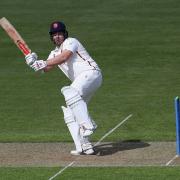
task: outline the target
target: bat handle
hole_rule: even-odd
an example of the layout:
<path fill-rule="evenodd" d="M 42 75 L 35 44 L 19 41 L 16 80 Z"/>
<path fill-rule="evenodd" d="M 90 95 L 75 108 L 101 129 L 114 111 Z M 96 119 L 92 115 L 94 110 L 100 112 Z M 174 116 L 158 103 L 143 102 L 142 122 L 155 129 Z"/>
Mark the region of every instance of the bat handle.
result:
<path fill-rule="evenodd" d="M 29 50 L 27 51 L 23 51 L 23 52 L 25 56 L 31 53 Z"/>
<path fill-rule="evenodd" d="M 25 56 L 31 53 L 31 51 L 24 45 L 26 44 L 24 44 L 19 40 L 17 41 L 18 45 L 18 46 Z"/>

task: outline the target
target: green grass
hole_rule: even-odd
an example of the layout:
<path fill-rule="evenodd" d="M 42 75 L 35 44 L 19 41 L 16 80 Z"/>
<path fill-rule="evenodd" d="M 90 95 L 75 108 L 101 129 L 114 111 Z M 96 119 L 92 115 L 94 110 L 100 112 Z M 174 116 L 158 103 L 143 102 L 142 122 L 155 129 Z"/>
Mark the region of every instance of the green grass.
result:
<path fill-rule="evenodd" d="M 67 25 L 70 36 L 77 37 L 84 45 L 101 67 L 104 79 L 103 85 L 91 102 L 89 108 L 99 127 L 92 137 L 95 142 L 121 121 L 130 114 L 134 115 L 125 124 L 105 139 L 105 141 L 113 141 L 138 139 L 144 141 L 175 141 L 175 132 L 174 97 L 180 94 L 180 50 L 180 5 L 178 0 L 115 0 L 111 1 L 103 0 L 55 0 L 51 1 L 45 0 L 32 0 L 28 1 L 18 0 L 1 0 L 0 7 L 0 17 L 6 16 L 13 24 L 27 42 L 31 49 L 38 54 L 40 59 L 46 58 L 53 47 L 48 35 L 50 23 L 55 20 L 63 20 Z M 2 29 L 0 30 L 0 142 L 39 142 L 72 141 L 65 124 L 60 106 L 65 104 L 59 88 L 70 83 L 58 69 L 46 74 L 36 74 L 25 65 L 23 56 Z M 71 179 L 75 180 L 86 179 L 111 180 L 115 179 L 130 180 L 152 180 L 156 179 L 163 180 L 178 180 L 180 175 L 180 167 L 140 167 L 112 168 L 108 167 L 100 168 L 70 168 L 61 174 L 60 179 Z M 7 180 L 42 180 L 47 179 L 59 171 L 60 167 L 56 168 L 0 168 L 0 179 Z"/>
<path fill-rule="evenodd" d="M 88 167 L 90 168 L 71 168 L 59 175 L 53 180 L 57 180 L 59 179 L 64 180 L 88 180 L 92 179 L 97 180 L 116 180 L 117 178 L 120 180 L 145 180 L 143 179 L 152 180 L 156 180 L 154 179 L 163 180 L 178 180 L 180 175 L 180 168 L 178 167 L 145 167 L 138 167 L 134 168 L 130 167 L 123 168 L 113 167 L 115 168 L 110 167 L 98 168 Z M 44 180 L 49 178 L 53 176 L 58 172 L 59 172 L 61 168 L 0 168 L 0 176 L 2 180 L 17 180 L 15 179 L 22 180 Z"/>
<path fill-rule="evenodd" d="M 180 45 L 179 31 L 180 27 L 180 8 L 178 0 L 151 0 L 147 1 L 143 0 L 112 0 L 114 1 L 96 0 L 87 1 L 79 0 L 75 4 L 73 0 L 56 0 L 52 2 L 44 0 L 32 0 L 27 2 L 20 0 L 1 0 L 0 13 L 0 17 L 5 16 L 10 20 L 28 43 L 32 50 L 38 53 L 40 59 L 46 58 L 53 46 L 49 39 L 48 32 L 50 23 L 55 20 L 63 20 L 67 25 L 70 36 L 77 37 L 87 48 L 90 53 L 96 60 L 102 69 L 104 80 L 103 85 L 90 104 L 90 112 L 100 127 L 93 136 L 93 140 L 96 141 L 103 135 L 130 114 L 134 116 L 115 133 L 112 134 L 105 140 L 110 141 L 115 141 L 129 139 L 138 139 L 150 141 L 168 140 L 175 140 L 175 123 L 173 101 L 175 96 L 180 95 L 180 60 L 179 62 L 180 53 L 179 49 Z M 36 74 L 25 65 L 23 56 L 17 49 L 3 30 L 0 30 L 0 84 L 1 88 L 0 93 L 0 142 L 27 141 L 72 141 L 64 122 L 60 106 L 65 104 L 62 95 L 60 95 L 60 88 L 70 83 L 58 69 L 45 75 Z"/>

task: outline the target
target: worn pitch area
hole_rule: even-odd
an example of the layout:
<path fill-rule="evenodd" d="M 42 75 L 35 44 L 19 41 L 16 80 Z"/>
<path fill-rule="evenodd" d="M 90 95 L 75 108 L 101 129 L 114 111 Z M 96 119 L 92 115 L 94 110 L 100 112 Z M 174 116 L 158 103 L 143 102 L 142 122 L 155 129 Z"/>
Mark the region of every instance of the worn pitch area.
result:
<path fill-rule="evenodd" d="M 175 146 L 176 146 L 175 142 L 144 142 L 137 140 L 130 141 L 110 142 L 101 143 L 95 148 L 95 155 L 88 155 L 74 156 L 70 155 L 70 152 L 74 147 L 72 143 L 0 143 L 0 167 L 46 167 L 65 166 L 74 161 L 76 162 L 72 166 L 101 166 L 99 167 L 108 166 L 161 166 L 165 165 L 169 161 L 176 155 Z M 176 158 L 170 165 L 180 165 L 180 159 Z"/>

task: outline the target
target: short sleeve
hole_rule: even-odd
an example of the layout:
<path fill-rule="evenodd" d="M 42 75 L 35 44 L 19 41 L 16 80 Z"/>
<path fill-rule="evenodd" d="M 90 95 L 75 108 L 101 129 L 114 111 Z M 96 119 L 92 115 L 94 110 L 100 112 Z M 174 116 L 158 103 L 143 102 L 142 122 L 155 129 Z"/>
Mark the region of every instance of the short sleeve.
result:
<path fill-rule="evenodd" d="M 63 46 L 63 50 L 69 50 L 73 52 L 74 53 L 77 51 L 78 47 L 78 41 L 77 43 L 76 39 L 70 38 L 72 39 L 66 39 L 64 42 Z"/>

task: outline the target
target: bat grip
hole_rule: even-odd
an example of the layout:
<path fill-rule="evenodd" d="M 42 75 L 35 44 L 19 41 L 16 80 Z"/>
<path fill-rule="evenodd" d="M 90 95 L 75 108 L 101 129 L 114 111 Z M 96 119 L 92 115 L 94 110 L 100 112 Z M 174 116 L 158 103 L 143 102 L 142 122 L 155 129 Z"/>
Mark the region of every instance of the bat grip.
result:
<path fill-rule="evenodd" d="M 25 56 L 31 53 L 31 51 L 24 45 L 26 44 L 23 44 L 19 39 L 17 42 L 18 46 Z"/>

